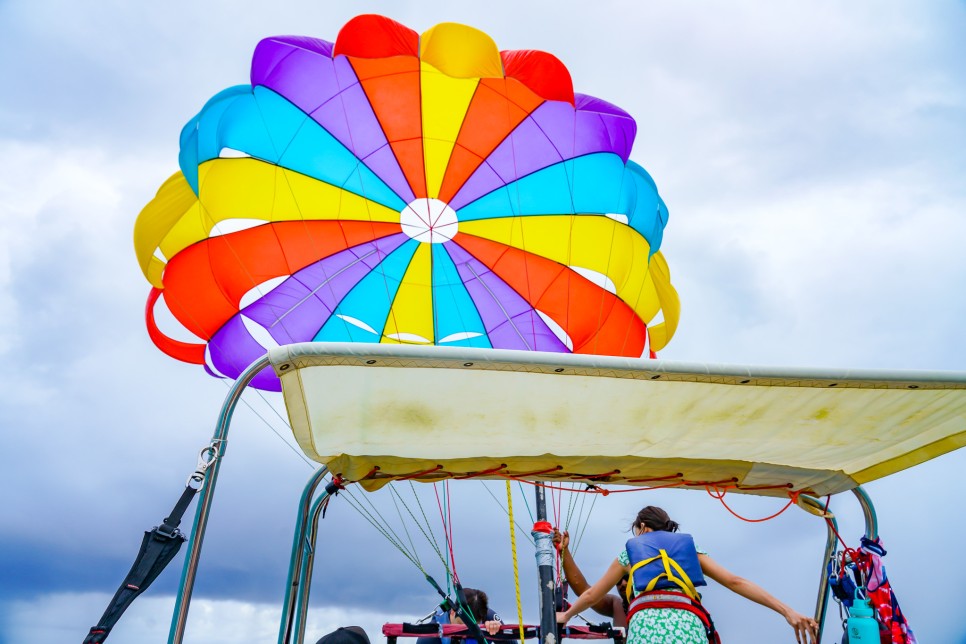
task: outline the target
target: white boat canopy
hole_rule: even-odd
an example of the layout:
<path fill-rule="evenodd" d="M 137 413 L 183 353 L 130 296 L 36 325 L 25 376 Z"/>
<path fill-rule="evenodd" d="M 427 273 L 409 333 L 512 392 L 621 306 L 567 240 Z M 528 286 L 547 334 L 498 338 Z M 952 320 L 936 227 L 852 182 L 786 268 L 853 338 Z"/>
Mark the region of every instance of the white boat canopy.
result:
<path fill-rule="evenodd" d="M 799 491 L 818 496 L 843 492 L 966 445 L 966 373 L 950 372 L 792 369 L 684 363 L 654 360 L 415 345 L 306 343 L 272 349 L 269 358 L 280 379 L 294 435 L 305 454 L 348 481 L 358 481 L 370 491 L 393 479 L 435 481 L 447 478 L 507 478 L 653 486 L 716 487 L 738 492 L 779 496 Z"/>

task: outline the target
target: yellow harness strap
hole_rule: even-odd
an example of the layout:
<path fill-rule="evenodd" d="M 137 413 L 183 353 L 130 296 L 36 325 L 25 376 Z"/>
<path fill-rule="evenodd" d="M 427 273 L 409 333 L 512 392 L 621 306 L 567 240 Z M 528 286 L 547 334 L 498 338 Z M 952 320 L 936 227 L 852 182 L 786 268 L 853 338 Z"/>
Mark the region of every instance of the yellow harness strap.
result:
<path fill-rule="evenodd" d="M 629 571 L 629 582 L 626 588 L 626 595 L 628 602 L 632 601 L 633 575 L 637 569 L 659 559 L 663 562 L 664 572 L 651 579 L 644 589 L 640 589 L 636 592 L 647 592 L 652 591 L 660 580 L 665 578 L 679 587 L 692 600 L 698 600 L 698 594 L 689 577 L 679 564 L 669 557 L 664 549 L 660 549 L 658 555 L 637 563 Z"/>

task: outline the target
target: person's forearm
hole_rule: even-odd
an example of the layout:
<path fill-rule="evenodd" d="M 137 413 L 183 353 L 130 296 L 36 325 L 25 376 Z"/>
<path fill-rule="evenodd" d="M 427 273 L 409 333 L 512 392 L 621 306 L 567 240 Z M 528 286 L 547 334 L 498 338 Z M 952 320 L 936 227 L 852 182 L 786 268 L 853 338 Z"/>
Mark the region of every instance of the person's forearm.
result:
<path fill-rule="evenodd" d="M 570 553 L 569 548 L 565 548 L 561 554 L 564 573 L 567 580 L 570 586 L 579 596 L 588 590 L 590 586 Z"/>
<path fill-rule="evenodd" d="M 790 607 L 769 593 L 760 586 L 744 578 L 738 577 L 728 584 L 729 589 L 738 594 L 748 599 L 773 610 L 784 616 L 788 614 Z"/>
<path fill-rule="evenodd" d="M 590 588 L 580 595 L 571 605 L 569 609 L 565 613 L 568 619 L 573 617 L 594 605 L 601 597 Z"/>

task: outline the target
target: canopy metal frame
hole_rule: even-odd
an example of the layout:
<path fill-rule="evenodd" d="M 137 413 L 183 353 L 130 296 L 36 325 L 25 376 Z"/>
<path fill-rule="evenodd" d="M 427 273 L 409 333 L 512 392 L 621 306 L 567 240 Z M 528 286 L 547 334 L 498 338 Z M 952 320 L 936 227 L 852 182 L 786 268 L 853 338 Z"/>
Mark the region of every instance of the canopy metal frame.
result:
<path fill-rule="evenodd" d="M 328 501 L 338 488 L 332 482 L 317 491 L 329 469 L 323 465 L 312 474 L 305 486 L 299 502 L 288 574 L 279 628 L 278 644 L 303 644 L 317 543 L 320 516 Z M 253 363 L 238 377 L 228 392 L 219 414 L 212 440 L 220 449 L 217 457 L 210 467 L 207 480 L 197 505 L 170 627 L 168 644 L 182 644 L 202 547 L 222 461 L 226 453 L 228 435 L 234 412 L 245 388 L 260 371 L 271 364 L 267 354 Z M 798 496 L 801 504 L 810 506 L 828 522 L 826 545 L 822 560 L 815 612 L 821 635 L 827 613 L 829 594 L 827 565 L 837 553 L 837 523 L 834 516 L 826 512 L 824 503 L 819 499 L 802 494 Z M 877 517 L 870 496 L 859 486 L 851 490 L 862 508 L 866 538 L 875 539 L 878 535 Z"/>

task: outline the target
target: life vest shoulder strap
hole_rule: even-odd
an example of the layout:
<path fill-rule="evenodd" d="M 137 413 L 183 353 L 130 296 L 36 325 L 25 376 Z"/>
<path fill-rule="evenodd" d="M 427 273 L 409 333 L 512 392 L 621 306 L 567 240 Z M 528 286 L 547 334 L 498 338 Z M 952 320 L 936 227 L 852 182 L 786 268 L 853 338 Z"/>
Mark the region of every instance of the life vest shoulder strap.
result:
<path fill-rule="evenodd" d="M 633 581 L 634 573 L 640 568 L 658 560 L 662 562 L 665 571 L 651 579 L 646 587 L 639 590 L 643 592 L 649 592 L 655 589 L 656 584 L 662 579 L 666 579 L 677 586 L 692 600 L 697 600 L 698 594 L 690 578 L 681 566 L 669 556 L 665 549 L 660 549 L 658 555 L 641 561 L 633 565 L 628 573 L 629 579 Z M 631 583 L 628 583 L 626 592 L 628 601 L 631 601 Z"/>

